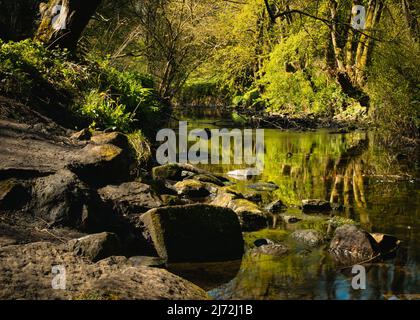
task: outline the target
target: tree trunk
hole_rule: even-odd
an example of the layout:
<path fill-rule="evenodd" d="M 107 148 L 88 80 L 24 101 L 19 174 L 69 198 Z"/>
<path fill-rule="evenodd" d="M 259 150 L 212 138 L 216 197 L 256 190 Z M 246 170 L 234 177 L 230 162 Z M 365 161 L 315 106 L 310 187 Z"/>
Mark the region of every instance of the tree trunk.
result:
<path fill-rule="evenodd" d="M 41 22 L 36 35 L 34 38 L 50 46 L 57 46 L 62 48 L 66 48 L 72 51 L 75 50 L 78 41 L 83 31 L 87 25 L 91 17 L 95 12 L 101 1 L 102 0 L 50 0 L 46 5 L 45 3 L 40 5 L 41 17 Z"/>
<path fill-rule="evenodd" d="M 365 81 L 365 74 L 366 68 L 372 52 L 374 41 L 372 37 L 374 36 L 374 30 L 375 26 L 379 23 L 383 8 L 383 0 L 370 0 L 368 8 L 366 23 L 364 34 L 361 35 L 357 50 L 356 57 L 356 81 L 359 85 L 363 85 Z"/>

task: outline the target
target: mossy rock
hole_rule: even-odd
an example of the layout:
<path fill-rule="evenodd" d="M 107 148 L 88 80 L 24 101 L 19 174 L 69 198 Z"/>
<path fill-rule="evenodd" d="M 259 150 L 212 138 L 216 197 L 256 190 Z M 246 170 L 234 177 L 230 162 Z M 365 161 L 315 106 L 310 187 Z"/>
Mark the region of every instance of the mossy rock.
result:
<path fill-rule="evenodd" d="M 152 173 L 153 179 L 158 180 L 167 180 L 165 179 L 177 181 L 182 180 L 182 173 L 183 169 L 181 168 L 176 164 L 167 164 L 161 166 L 155 167 L 152 169 Z"/>
<path fill-rule="evenodd" d="M 181 181 L 175 184 L 174 186 L 178 193 L 180 195 L 184 196 L 188 198 L 204 198 L 210 195 L 210 191 L 208 189 L 207 185 L 202 182 L 195 180 L 189 179 L 187 180 Z"/>
<path fill-rule="evenodd" d="M 202 204 L 195 204 L 191 205 L 167 207 L 153 209 L 139 217 L 146 227 L 148 233 L 160 257 L 170 262 L 201 262 L 234 260 L 242 257 L 243 251 L 243 241 L 240 224 L 237 216 L 231 209 Z"/>

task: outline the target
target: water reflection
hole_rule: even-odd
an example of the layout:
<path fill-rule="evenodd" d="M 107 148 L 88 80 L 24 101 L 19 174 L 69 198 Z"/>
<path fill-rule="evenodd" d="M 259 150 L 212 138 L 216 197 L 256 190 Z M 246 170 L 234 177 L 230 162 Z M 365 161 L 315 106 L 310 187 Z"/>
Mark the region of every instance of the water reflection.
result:
<path fill-rule="evenodd" d="M 295 248 L 289 255 L 279 258 L 267 256 L 253 256 L 246 254 L 243 259 L 238 273 L 233 279 L 222 284 L 218 283 L 209 293 L 216 299 L 382 299 L 397 296 L 413 297 L 420 292 L 420 255 L 419 210 L 420 206 L 418 164 L 414 163 L 400 162 L 385 150 L 378 147 L 373 133 L 355 132 L 348 134 L 332 134 L 324 130 L 313 132 L 293 132 L 270 129 L 265 131 L 265 167 L 262 175 L 254 178 L 250 181 L 237 181 L 236 188 L 245 193 L 250 191 L 248 184 L 261 181 L 266 182 L 272 181 L 280 187 L 276 191 L 262 192 L 264 204 L 279 199 L 288 205 L 291 213 L 302 199 L 317 198 L 345 205 L 342 216 L 356 220 L 368 231 L 387 233 L 397 236 L 402 241 L 402 245 L 396 256 L 384 262 L 367 265 L 367 290 L 353 290 L 351 286 L 352 275 L 336 266 L 326 250 L 319 248 L 308 251 Z M 203 165 L 204 168 L 217 173 L 224 173 L 245 167 L 234 165 Z M 212 118 L 189 123 L 191 128 L 215 127 Z M 277 223 L 276 228 L 284 229 L 283 225 Z M 213 287 L 207 284 L 207 288 Z"/>

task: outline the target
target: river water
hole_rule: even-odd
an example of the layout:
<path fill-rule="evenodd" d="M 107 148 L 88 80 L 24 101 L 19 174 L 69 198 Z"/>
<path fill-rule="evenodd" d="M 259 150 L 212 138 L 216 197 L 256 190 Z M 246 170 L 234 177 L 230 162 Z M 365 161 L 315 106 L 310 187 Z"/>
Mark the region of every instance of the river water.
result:
<path fill-rule="evenodd" d="M 402 243 L 396 254 L 383 261 L 365 265 L 367 272 L 365 290 L 354 290 L 351 284 L 353 276 L 350 269 L 340 269 L 329 255 L 327 245 L 313 249 L 291 242 L 287 236 L 296 228 L 323 229 L 325 225 L 314 220 L 294 225 L 287 225 L 275 218 L 270 228 L 256 232 L 243 234 L 248 247 L 252 247 L 253 239 L 265 238 L 286 243 L 291 249 L 289 254 L 282 257 L 246 254 L 241 261 L 221 263 L 173 265 L 170 269 L 206 289 L 211 297 L 218 299 L 366 299 L 420 299 L 420 205 L 419 188 L 420 184 L 418 164 L 392 154 L 377 144 L 373 133 L 358 131 L 346 134 L 335 133 L 327 130 L 298 132 L 275 129 L 265 129 L 265 144 L 264 169 L 261 175 L 245 181 L 237 181 L 235 188 L 244 193 L 254 192 L 248 185 L 258 182 L 273 182 L 280 187 L 276 190 L 260 192 L 265 204 L 280 198 L 288 207 L 286 213 L 301 215 L 298 207 L 302 199 L 323 199 L 344 205 L 345 209 L 337 215 L 357 221 L 366 231 L 395 235 Z M 190 115 L 180 117 L 189 121 L 189 129 L 235 127 L 227 115 L 203 113 L 195 117 Z M 204 168 L 215 173 L 224 174 L 228 171 L 245 167 L 238 165 L 200 165 Z"/>

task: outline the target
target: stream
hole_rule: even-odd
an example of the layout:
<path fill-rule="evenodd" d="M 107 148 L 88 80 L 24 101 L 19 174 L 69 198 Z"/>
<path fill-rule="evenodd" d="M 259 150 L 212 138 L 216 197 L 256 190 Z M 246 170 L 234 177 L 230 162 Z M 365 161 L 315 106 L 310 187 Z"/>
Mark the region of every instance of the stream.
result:
<path fill-rule="evenodd" d="M 279 188 L 273 191 L 260 191 L 264 205 L 280 198 L 287 206 L 285 214 L 301 214 L 298 207 L 303 199 L 322 199 L 344 205 L 344 209 L 336 215 L 356 221 L 367 231 L 394 235 L 402 242 L 398 251 L 387 259 L 379 262 L 366 264 L 366 290 L 354 290 L 351 285 L 352 279 L 351 269 L 340 269 L 328 253 L 328 244 L 314 249 L 290 241 L 288 237 L 293 230 L 304 227 L 310 229 L 324 228 L 324 224 L 318 223 L 316 219 L 295 224 L 286 224 L 280 219 L 273 219 L 271 228 L 244 234 L 246 245 L 251 248 L 254 239 L 265 238 L 286 243 L 291 249 L 289 254 L 279 257 L 246 253 L 241 261 L 200 264 L 180 264 L 169 266 L 170 270 L 188 279 L 207 290 L 210 296 L 215 299 L 365 299 L 420 298 L 420 206 L 419 188 L 420 184 L 418 163 L 411 163 L 402 156 L 398 157 L 379 147 L 373 132 L 355 131 L 347 134 L 335 133 L 330 130 L 304 131 L 285 131 L 278 129 L 265 129 L 265 165 L 262 174 L 249 180 L 238 180 L 234 188 L 243 193 L 256 192 L 248 186 L 258 182 L 274 182 Z M 189 128 L 231 128 L 236 127 L 226 114 L 200 109 L 200 113 L 179 115 L 180 119 L 188 121 Z M 199 165 L 214 173 L 225 174 L 229 171 L 247 167 L 239 165 Z M 179 125 L 174 121 L 173 128 Z"/>

